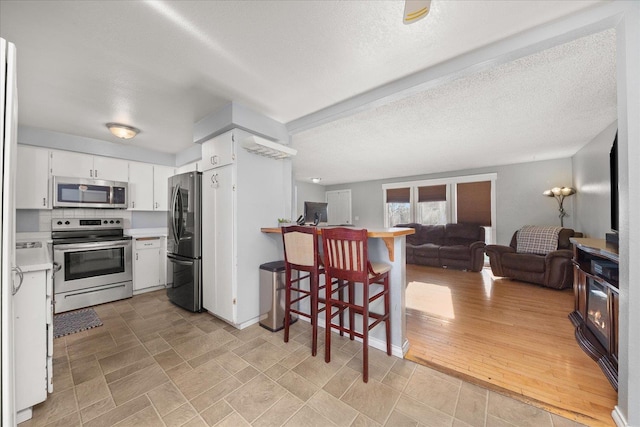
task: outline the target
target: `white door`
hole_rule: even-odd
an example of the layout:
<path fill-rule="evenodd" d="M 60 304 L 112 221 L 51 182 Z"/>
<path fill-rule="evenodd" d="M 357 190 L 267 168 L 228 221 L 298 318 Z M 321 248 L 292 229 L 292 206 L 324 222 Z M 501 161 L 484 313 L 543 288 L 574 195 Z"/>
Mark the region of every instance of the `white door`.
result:
<path fill-rule="evenodd" d="M 0 312 L 1 316 L 0 323 L 1 330 L 0 337 L 2 358 L 0 356 L 1 371 L 0 378 L 2 394 L 1 403 L 2 407 L 1 412 L 2 425 L 15 425 L 14 388 L 14 319 L 12 289 L 13 284 L 17 277 L 12 271 L 15 264 L 15 208 L 14 204 L 15 188 L 15 176 L 17 141 L 17 112 L 16 46 L 0 37 L 0 107 L 2 111 L 0 115 L 0 135 L 2 142 L 0 149 L 0 288 Z"/>
<path fill-rule="evenodd" d="M 22 145 L 19 145 L 18 148 L 16 177 L 16 209 L 46 209 L 50 207 L 48 179 L 49 169 L 49 150 Z"/>
<path fill-rule="evenodd" d="M 326 200 L 328 204 L 328 224 L 333 225 L 341 225 L 352 224 L 351 213 L 351 189 L 346 190 L 328 191 L 326 193 Z"/>
<path fill-rule="evenodd" d="M 94 178 L 93 156 L 87 154 L 64 151 L 51 151 L 51 172 L 53 176 L 57 176 L 83 178 Z"/>
<path fill-rule="evenodd" d="M 233 166 L 229 165 L 224 167 L 208 170 L 203 175 L 203 306 L 217 316 L 231 323 L 235 323 L 236 303 L 236 292 L 234 280 L 235 258 L 235 249 L 234 234 L 235 220 L 233 206 L 234 197 Z"/>
<path fill-rule="evenodd" d="M 234 145 L 234 136 L 233 131 L 229 131 L 229 132 L 219 135 L 207 141 L 202 144 L 202 164 L 203 170 L 206 170 L 223 166 L 233 163 L 235 160 Z"/>
<path fill-rule="evenodd" d="M 161 241 L 159 237 L 157 238 L 143 238 L 135 240 L 135 253 L 133 269 L 133 289 L 134 291 L 156 286 L 160 285 Z"/>
<path fill-rule="evenodd" d="M 128 178 L 128 161 L 114 158 L 98 156 L 94 156 L 94 174 L 93 178 L 97 179 L 118 181 L 123 182 L 127 182 Z"/>
<path fill-rule="evenodd" d="M 142 210 L 149 211 L 154 210 L 154 176 L 153 165 L 139 162 L 129 162 L 129 183 L 128 187 L 129 193 L 128 197 L 129 201 L 129 208 L 132 210 Z"/>
<path fill-rule="evenodd" d="M 167 166 L 154 165 L 154 184 L 153 188 L 154 202 L 153 209 L 157 211 L 168 211 L 168 179 L 175 174 L 175 168 Z"/>

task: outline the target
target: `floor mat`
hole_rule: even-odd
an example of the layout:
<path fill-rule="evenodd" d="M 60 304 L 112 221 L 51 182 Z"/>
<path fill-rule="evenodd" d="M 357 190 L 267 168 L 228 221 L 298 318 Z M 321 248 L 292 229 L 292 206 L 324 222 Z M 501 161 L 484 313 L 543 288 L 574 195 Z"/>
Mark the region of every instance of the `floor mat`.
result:
<path fill-rule="evenodd" d="M 103 325 L 103 324 L 93 308 L 88 308 L 75 311 L 63 313 L 55 315 L 53 320 L 54 328 L 54 338 L 56 338 L 68 335 Z"/>

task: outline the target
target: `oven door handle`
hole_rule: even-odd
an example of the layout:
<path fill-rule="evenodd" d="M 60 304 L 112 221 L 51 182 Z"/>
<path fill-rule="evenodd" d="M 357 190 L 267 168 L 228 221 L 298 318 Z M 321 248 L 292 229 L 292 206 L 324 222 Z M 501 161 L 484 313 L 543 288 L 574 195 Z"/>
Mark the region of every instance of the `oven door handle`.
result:
<path fill-rule="evenodd" d="M 120 241 L 96 242 L 91 242 L 76 244 L 61 244 L 53 246 L 54 251 L 78 250 L 97 249 L 108 248 L 123 247 L 131 244 L 131 240 L 118 240 Z"/>

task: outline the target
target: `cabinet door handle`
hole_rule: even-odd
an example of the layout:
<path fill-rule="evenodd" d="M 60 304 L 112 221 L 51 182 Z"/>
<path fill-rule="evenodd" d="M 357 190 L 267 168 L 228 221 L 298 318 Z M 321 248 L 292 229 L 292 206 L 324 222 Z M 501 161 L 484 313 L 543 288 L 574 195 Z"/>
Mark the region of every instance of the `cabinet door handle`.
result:
<path fill-rule="evenodd" d="M 218 155 L 215 155 L 211 157 L 211 163 L 214 165 L 218 164 Z"/>
<path fill-rule="evenodd" d="M 155 207 L 157 210 L 158 206 L 158 202 L 155 202 Z"/>
<path fill-rule="evenodd" d="M 46 206 L 46 198 L 43 198 L 43 206 Z"/>
<path fill-rule="evenodd" d="M 135 208 L 135 201 L 132 201 L 132 208 Z"/>
<path fill-rule="evenodd" d="M 93 171 L 94 170 L 90 169 L 90 177 L 93 177 Z"/>
<path fill-rule="evenodd" d="M 138 261 L 138 253 L 136 253 L 136 261 Z"/>
<path fill-rule="evenodd" d="M 95 176 L 97 179 L 98 175 L 98 170 L 95 170 Z"/>

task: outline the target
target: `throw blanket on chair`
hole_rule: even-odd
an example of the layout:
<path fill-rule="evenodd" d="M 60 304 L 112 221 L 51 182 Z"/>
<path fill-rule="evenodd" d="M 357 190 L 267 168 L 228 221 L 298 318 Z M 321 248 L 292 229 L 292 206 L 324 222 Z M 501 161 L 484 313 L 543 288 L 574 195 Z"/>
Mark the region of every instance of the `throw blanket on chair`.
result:
<path fill-rule="evenodd" d="M 528 253 L 545 255 L 550 252 L 556 250 L 558 246 L 558 236 L 563 227 L 545 226 L 524 226 L 517 232 L 517 247 L 516 249 L 518 253 Z"/>

